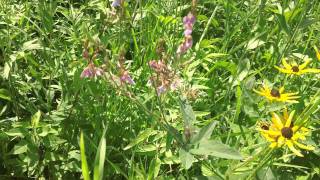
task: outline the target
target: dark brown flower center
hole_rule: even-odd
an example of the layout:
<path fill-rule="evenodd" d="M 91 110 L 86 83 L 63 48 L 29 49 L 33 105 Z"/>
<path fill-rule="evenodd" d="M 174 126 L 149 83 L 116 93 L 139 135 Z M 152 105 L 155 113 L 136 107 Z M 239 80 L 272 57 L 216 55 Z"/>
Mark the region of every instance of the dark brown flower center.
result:
<path fill-rule="evenodd" d="M 293 131 L 292 128 L 288 127 L 285 127 L 281 129 L 281 132 L 282 136 L 288 139 L 291 139 L 293 135 Z"/>
<path fill-rule="evenodd" d="M 261 129 L 265 130 L 269 130 L 269 127 L 267 125 L 263 125 L 262 124 Z"/>
<path fill-rule="evenodd" d="M 297 66 L 292 66 L 292 68 L 291 68 L 293 72 L 299 72 L 299 67 Z"/>
<path fill-rule="evenodd" d="M 271 95 L 274 97 L 278 97 L 279 99 L 280 95 L 280 92 L 277 90 L 276 89 L 272 89 L 271 91 Z"/>

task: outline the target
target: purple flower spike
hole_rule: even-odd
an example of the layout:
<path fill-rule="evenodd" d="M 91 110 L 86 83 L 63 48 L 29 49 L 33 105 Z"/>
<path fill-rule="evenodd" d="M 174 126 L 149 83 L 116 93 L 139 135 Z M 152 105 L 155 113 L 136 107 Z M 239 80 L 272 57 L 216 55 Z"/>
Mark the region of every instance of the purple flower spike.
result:
<path fill-rule="evenodd" d="M 129 84 L 134 85 L 135 83 L 131 77 L 130 76 L 128 72 L 129 71 L 125 71 L 120 78 L 121 81 L 124 82 L 128 83 Z"/>
<path fill-rule="evenodd" d="M 112 4 L 110 5 L 113 7 L 119 7 L 121 4 L 121 0 L 114 0 Z"/>
<path fill-rule="evenodd" d="M 184 24 L 188 24 L 193 25 L 195 23 L 195 19 L 196 20 L 194 15 L 190 12 L 189 13 L 189 14 L 183 18 L 183 22 Z"/>
<path fill-rule="evenodd" d="M 191 35 L 192 33 L 192 29 L 187 29 L 184 31 L 184 35 L 187 36 Z"/>

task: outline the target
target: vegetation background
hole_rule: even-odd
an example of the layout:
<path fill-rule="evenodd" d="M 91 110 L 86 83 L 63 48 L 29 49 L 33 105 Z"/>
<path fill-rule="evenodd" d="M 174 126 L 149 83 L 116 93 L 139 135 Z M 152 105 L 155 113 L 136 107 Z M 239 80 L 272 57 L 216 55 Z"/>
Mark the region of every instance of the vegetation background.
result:
<path fill-rule="evenodd" d="M 320 89 L 318 74 L 290 77 L 279 73 L 273 66 L 279 65 L 283 57 L 296 53 L 307 55 L 313 59 L 312 67 L 320 67 L 313 46 L 320 46 L 320 2 L 315 0 L 200 0 L 195 4 L 186 0 L 128 0 L 120 7 L 111 7 L 109 0 L 0 0 L 0 144 L 0 179 L 208 179 L 320 179 L 319 122 L 318 106 L 320 97 L 315 95 Z M 296 157 L 289 151 L 280 148 L 272 151 L 256 129 L 257 121 L 270 119 L 270 112 L 281 110 L 285 106 L 302 114 L 306 108 L 311 109 L 306 115 L 310 120 L 311 135 L 307 140 L 317 148 L 310 153 L 304 152 L 304 157 Z M 147 64 L 152 60 L 158 60 L 165 57 L 171 70 L 176 72 L 182 82 L 181 88 L 158 95 L 155 87 L 147 85 L 150 77 L 156 73 Z M 289 91 L 300 92 L 300 100 L 298 104 L 270 103 L 251 91 L 266 81 L 277 86 L 285 86 Z M 177 57 L 176 52 L 179 45 L 184 41 L 182 19 L 191 11 L 196 14 L 196 22 L 193 27 L 193 47 L 181 57 Z M 90 56 L 100 49 L 93 63 L 105 71 L 103 76 L 92 78 L 80 78 L 81 74 L 88 62 L 83 54 L 87 45 Z M 124 69 L 128 71 L 136 84 L 118 83 L 113 81 Z"/>

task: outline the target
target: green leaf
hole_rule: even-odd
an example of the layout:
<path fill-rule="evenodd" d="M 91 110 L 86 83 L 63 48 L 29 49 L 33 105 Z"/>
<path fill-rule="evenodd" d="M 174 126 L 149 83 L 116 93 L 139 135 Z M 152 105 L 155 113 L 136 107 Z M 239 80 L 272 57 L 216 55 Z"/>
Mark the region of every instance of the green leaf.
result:
<path fill-rule="evenodd" d="M 24 129 L 22 128 L 12 128 L 14 129 L 10 129 L 8 132 L 4 132 L 9 136 L 17 136 L 23 138 L 29 133 Z"/>
<path fill-rule="evenodd" d="M 140 143 L 145 140 L 150 136 L 158 133 L 157 132 L 157 131 L 154 130 L 150 128 L 147 129 L 142 132 L 128 145 L 123 149 L 126 150 L 127 150 Z"/>
<path fill-rule="evenodd" d="M 184 122 L 185 127 L 187 127 L 191 128 L 193 123 L 194 121 L 195 123 L 196 118 L 191 106 L 187 101 L 188 100 L 182 97 L 180 97 L 180 108 Z"/>
<path fill-rule="evenodd" d="M 191 151 L 189 152 L 196 155 L 202 155 L 209 156 L 207 155 L 223 158 L 228 159 L 232 159 L 241 160 L 242 158 L 240 153 L 227 145 L 221 143 L 217 141 L 209 140 L 204 140 L 202 141 L 201 141 L 198 148 L 189 150 Z"/>
<path fill-rule="evenodd" d="M 21 154 L 27 152 L 28 148 L 27 143 L 26 141 L 22 141 L 20 142 L 14 146 L 13 151 L 12 149 L 12 154 Z"/>
<path fill-rule="evenodd" d="M 31 118 L 31 123 L 32 127 L 37 128 L 41 117 L 41 112 L 39 109 Z"/>
<path fill-rule="evenodd" d="M 87 162 L 86 153 L 85 155 L 85 150 L 84 139 L 83 132 L 81 132 L 80 139 L 80 146 L 81 160 L 82 164 L 81 169 L 82 167 L 82 173 L 84 180 L 90 180 L 89 170 Z"/>
<path fill-rule="evenodd" d="M 151 161 L 148 172 L 148 177 L 147 179 L 149 180 L 156 179 L 156 177 L 157 177 L 160 170 L 161 162 L 159 158 L 157 157 Z"/>
<path fill-rule="evenodd" d="M 189 169 L 192 165 L 194 160 L 194 156 L 190 153 L 186 151 L 182 148 L 181 148 L 179 152 L 179 157 L 182 165 L 185 169 Z"/>
<path fill-rule="evenodd" d="M 192 138 L 191 143 L 195 145 L 195 144 L 199 143 L 202 139 L 209 139 L 211 135 L 213 130 L 217 123 L 216 121 L 212 121 L 211 123 L 206 126 L 202 127 L 200 131 Z"/>
<path fill-rule="evenodd" d="M 258 47 L 264 44 L 265 44 L 265 42 L 256 38 L 254 38 L 250 40 L 249 41 L 246 47 L 248 51 L 249 50 L 256 49 Z"/>
<path fill-rule="evenodd" d="M 9 91 L 5 89 L 0 89 L 0 98 L 6 100 L 11 101 L 11 99 Z"/>
<path fill-rule="evenodd" d="M 99 145 L 98 150 L 96 154 L 95 160 L 94 171 L 94 180 L 101 180 L 103 179 L 104 165 L 105 160 L 106 156 L 106 139 L 105 137 L 106 129 L 105 129 L 101 138 Z"/>

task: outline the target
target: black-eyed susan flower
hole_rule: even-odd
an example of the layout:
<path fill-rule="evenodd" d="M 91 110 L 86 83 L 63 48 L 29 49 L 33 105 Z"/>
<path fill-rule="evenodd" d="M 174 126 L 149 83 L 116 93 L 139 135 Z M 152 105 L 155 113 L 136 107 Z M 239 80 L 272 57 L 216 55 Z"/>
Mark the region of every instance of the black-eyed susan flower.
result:
<path fill-rule="evenodd" d="M 317 59 L 320 61 L 320 53 L 319 49 L 315 46 L 314 47 L 316 54 Z"/>
<path fill-rule="evenodd" d="M 287 58 L 283 58 L 282 61 L 282 65 L 283 63 L 284 68 L 281 68 L 277 66 L 274 67 L 280 71 L 280 72 L 288 74 L 300 75 L 308 73 L 320 73 L 320 69 L 308 68 L 306 68 L 307 66 L 311 61 L 311 59 L 307 58 L 303 64 L 299 65 L 294 62 L 293 64 L 289 64 L 287 61 Z"/>
<path fill-rule="evenodd" d="M 295 111 L 292 111 L 289 116 L 286 109 L 285 108 L 283 116 L 280 116 L 275 113 L 272 114 L 272 124 L 270 125 L 264 125 L 259 127 L 258 129 L 261 133 L 264 138 L 268 141 L 271 142 L 270 147 L 273 148 L 287 146 L 294 154 L 298 156 L 303 157 L 301 153 L 297 148 L 303 149 L 311 151 L 315 149 L 313 146 L 303 144 L 300 141 L 306 140 L 306 135 L 310 134 L 309 133 L 309 129 L 300 126 L 294 125 L 294 123 L 293 119 Z"/>
<path fill-rule="evenodd" d="M 268 100 L 273 101 L 287 102 L 292 103 L 298 103 L 297 99 L 301 96 L 295 96 L 298 94 L 297 92 L 293 93 L 284 93 L 284 87 L 282 87 L 279 89 L 271 88 L 264 84 L 263 87 L 261 87 L 259 91 L 254 89 L 254 93 L 255 92 L 260 95 L 266 97 Z"/>

